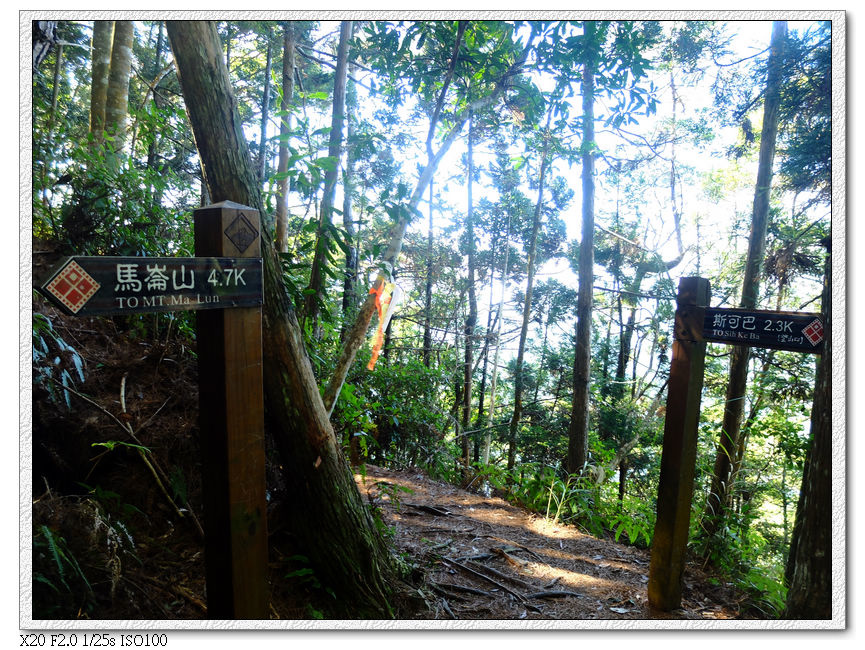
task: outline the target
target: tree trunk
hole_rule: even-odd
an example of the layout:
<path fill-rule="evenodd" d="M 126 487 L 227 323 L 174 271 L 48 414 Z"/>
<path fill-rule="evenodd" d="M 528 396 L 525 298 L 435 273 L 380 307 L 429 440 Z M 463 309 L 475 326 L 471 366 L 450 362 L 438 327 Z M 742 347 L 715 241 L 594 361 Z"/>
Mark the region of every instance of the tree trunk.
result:
<path fill-rule="evenodd" d="M 474 329 L 477 321 L 478 313 L 475 286 L 474 232 L 473 218 L 472 183 L 474 170 L 473 165 L 473 136 L 472 129 L 473 121 L 470 115 L 468 134 L 468 165 L 467 196 L 468 200 L 466 226 L 468 278 L 468 293 L 469 311 L 465 324 L 464 385 L 462 419 L 463 430 L 468 432 L 470 419 L 472 388 L 473 343 Z M 468 471 L 470 463 L 469 454 L 469 439 L 467 435 L 462 435 L 462 448 L 464 471 L 464 480 L 468 480 Z"/>
<path fill-rule="evenodd" d="M 358 297 L 357 292 L 359 256 L 359 243 L 356 241 L 358 230 L 355 224 L 352 205 L 354 197 L 355 148 L 352 141 L 354 132 L 354 122 L 358 108 L 356 88 L 353 75 L 356 66 L 350 64 L 346 90 L 346 158 L 343 189 L 343 225 L 346 232 L 346 244 L 348 248 L 345 259 L 342 306 L 342 321 L 340 335 L 340 341 L 344 340 L 348 325 L 352 321 L 357 308 Z"/>
<path fill-rule="evenodd" d="M 115 21 L 114 36 L 111 51 L 111 59 L 105 107 L 105 133 L 113 137 L 112 149 L 116 154 L 121 151 L 125 142 L 126 128 L 128 109 L 129 85 L 131 70 L 134 30 L 132 21 Z"/>
<path fill-rule="evenodd" d="M 319 581 L 333 591 L 346 616 L 379 618 L 394 616 L 388 601 L 394 574 L 389 553 L 359 493 L 324 408 L 302 340 L 300 329 L 284 286 L 278 257 L 265 228 L 262 243 L 265 293 L 263 321 L 265 403 L 268 423 L 279 451 L 286 486 L 292 497 L 286 504 L 298 551 L 308 557 Z M 188 113 L 213 201 L 231 200 L 263 211 L 263 204 L 221 50 L 215 23 L 200 21 L 171 21 L 166 24 Z"/>
<path fill-rule="evenodd" d="M 535 268 L 536 247 L 542 212 L 544 188 L 550 137 L 548 120 L 544 136 L 545 140 L 539 175 L 538 199 L 535 207 L 532 231 L 527 263 L 527 286 L 525 296 L 522 324 L 515 370 L 514 401 L 514 408 L 508 431 L 508 454 L 507 469 L 511 470 L 515 466 L 517 435 L 517 431 L 522 412 L 522 395 L 524 386 L 523 369 L 525 349 L 529 326 Z"/>
<path fill-rule="evenodd" d="M 157 110 L 161 109 L 163 104 L 161 95 L 158 91 L 162 56 L 164 45 L 164 23 L 159 20 L 158 25 L 157 41 L 155 47 L 154 62 L 150 74 L 152 82 L 153 103 Z M 156 173 L 157 164 L 156 164 L 160 134 L 158 130 L 154 130 L 148 147 L 147 162 L 147 170 Z M 149 204 L 149 213 L 153 218 L 155 208 L 161 204 L 162 194 L 162 189 L 154 190 L 153 183 L 149 180 L 147 192 Z"/>
<path fill-rule="evenodd" d="M 94 21 L 92 41 L 90 114 L 90 133 L 95 143 L 101 143 L 103 138 L 109 72 L 111 59 L 111 53 L 114 31 L 114 21 Z"/>
<path fill-rule="evenodd" d="M 428 369 L 431 364 L 432 337 L 431 330 L 432 291 L 433 281 L 432 275 L 433 261 L 433 200 L 434 196 L 433 187 L 433 181 L 431 177 L 429 187 L 429 205 L 428 228 L 425 293 L 423 347 L 423 363 Z"/>
<path fill-rule="evenodd" d="M 832 619 L 832 543 L 833 539 L 832 476 L 832 368 L 831 305 L 831 257 L 827 259 L 822 302 L 825 343 L 817 368 L 811 419 L 811 441 L 807 454 L 785 575 L 785 581 L 788 585 L 785 617 L 796 619 Z"/>
<path fill-rule="evenodd" d="M 482 450 L 486 448 L 488 457 L 488 445 L 486 445 L 486 436 L 481 436 L 481 431 L 487 427 L 489 422 L 485 415 L 485 402 L 489 360 L 490 334 L 495 324 L 493 320 L 493 291 L 495 282 L 494 273 L 491 265 L 489 299 L 483 349 L 481 354 L 483 361 L 478 396 L 478 410 L 475 422 L 475 428 L 479 430 L 475 437 L 475 447 L 474 462 L 480 462 Z M 498 243 L 498 239 L 494 232 L 490 248 L 490 259 L 494 261 Z M 491 430 L 487 429 L 486 433 L 489 434 Z"/>
<path fill-rule="evenodd" d="M 44 207 L 50 209 L 50 203 L 48 197 L 48 186 L 47 177 L 50 170 L 53 166 L 54 147 L 53 142 L 59 95 L 60 77 L 63 61 L 63 43 L 58 43 L 53 73 L 51 105 L 46 125 L 47 133 L 45 152 L 40 169 L 40 183 L 42 190 L 41 200 Z"/>
<path fill-rule="evenodd" d="M 275 246 L 278 252 L 287 252 L 287 220 L 288 180 L 287 175 L 289 153 L 288 152 L 288 143 L 290 124 L 289 108 L 293 101 L 295 66 L 295 35 L 292 21 L 286 21 L 283 26 L 283 58 L 282 81 L 282 97 L 280 105 L 280 132 L 279 153 L 277 175 L 276 212 L 276 223 Z"/>
<path fill-rule="evenodd" d="M 271 32 L 269 24 L 266 24 L 266 32 L 265 36 L 267 41 L 266 50 L 265 82 L 263 92 L 260 137 L 258 159 L 258 175 L 259 183 L 263 185 L 266 179 L 267 169 L 267 125 L 269 120 L 270 98 L 270 83 L 272 60 L 272 51 Z"/>
<path fill-rule="evenodd" d="M 773 30 L 769 60 L 757 179 L 753 207 L 753 216 L 740 307 L 746 309 L 754 309 L 757 304 L 769 213 L 769 205 L 779 114 L 781 78 L 787 27 L 785 21 L 775 21 Z M 706 537 L 712 537 L 720 527 L 728 493 L 731 462 L 739 442 L 747 381 L 747 369 L 750 356 L 750 347 L 734 346 L 731 356 L 729 378 L 725 401 L 725 408 L 710 489 L 701 528 Z"/>
<path fill-rule="evenodd" d="M 501 350 L 500 340 L 503 315 L 503 307 L 505 295 L 509 262 L 511 217 L 509 212 L 504 244 L 505 252 L 502 270 L 501 291 L 502 291 L 497 311 L 496 336 L 495 334 L 496 350 L 494 355 L 492 375 L 490 385 L 489 423 L 492 428 L 495 424 L 497 379 L 500 348 Z M 485 465 L 489 463 L 489 457 L 493 430 L 489 429 L 485 432 L 481 461 Z"/>
<path fill-rule="evenodd" d="M 319 312 L 319 306 L 324 294 L 324 282 L 326 255 L 330 239 L 329 229 L 332 222 L 332 213 L 339 170 L 342 145 L 349 43 L 351 35 L 352 21 L 342 21 L 341 25 L 335 75 L 331 129 L 329 136 L 328 156 L 334 160 L 332 167 L 326 171 L 324 182 L 324 192 L 321 205 L 314 257 L 311 270 L 308 288 L 310 292 L 305 298 L 304 317 L 316 326 Z"/>
<path fill-rule="evenodd" d="M 569 442 L 567 468 L 569 473 L 579 473 L 586 463 L 588 454 L 589 390 L 591 352 L 592 292 L 593 288 L 594 184 L 594 68 L 592 62 L 586 61 L 583 67 L 582 96 L 583 118 L 582 165 L 582 217 L 581 238 L 579 251 L 577 317 L 574 369 L 574 393 L 568 434 Z M 593 21 L 585 21 L 586 40 L 595 29 Z"/>

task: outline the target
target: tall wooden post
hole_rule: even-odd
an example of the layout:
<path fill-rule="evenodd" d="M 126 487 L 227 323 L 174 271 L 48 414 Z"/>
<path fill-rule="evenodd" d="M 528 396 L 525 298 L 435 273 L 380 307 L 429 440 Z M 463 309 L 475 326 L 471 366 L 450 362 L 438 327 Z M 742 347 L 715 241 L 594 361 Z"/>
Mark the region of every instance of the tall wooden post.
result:
<path fill-rule="evenodd" d="M 266 506 L 265 495 L 265 464 L 262 374 L 262 321 L 261 306 L 203 311 L 197 314 L 197 341 L 199 361 L 200 414 L 206 542 L 205 549 L 208 616 L 212 619 L 268 619 Z M 196 210 L 194 216 L 195 255 L 211 257 L 260 257 L 260 216 L 254 209 L 227 201 Z"/>
<path fill-rule="evenodd" d="M 680 607 L 685 552 L 689 529 L 691 504 L 694 488 L 697 436 L 706 344 L 702 339 L 704 308 L 708 305 L 710 294 L 709 281 L 703 278 L 689 277 L 680 279 L 675 318 L 675 333 L 669 382 L 657 505 L 657 517 L 652 545 L 648 591 L 649 602 L 654 607 L 667 611 Z"/>

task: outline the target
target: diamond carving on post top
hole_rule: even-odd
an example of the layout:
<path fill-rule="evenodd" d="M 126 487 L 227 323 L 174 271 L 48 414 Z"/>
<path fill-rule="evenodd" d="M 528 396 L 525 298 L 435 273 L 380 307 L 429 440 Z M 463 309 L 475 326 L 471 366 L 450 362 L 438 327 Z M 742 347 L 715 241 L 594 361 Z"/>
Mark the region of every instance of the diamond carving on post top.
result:
<path fill-rule="evenodd" d="M 823 340 L 824 336 L 824 330 L 821 321 L 815 318 L 809 325 L 805 327 L 802 331 L 811 344 L 815 346 Z"/>
<path fill-rule="evenodd" d="M 225 234 L 235 247 L 242 253 L 255 241 L 259 233 L 241 211 L 237 217 L 225 230 Z"/>
<path fill-rule="evenodd" d="M 94 279 L 76 262 L 72 260 L 53 278 L 45 288 L 73 313 L 77 313 L 98 290 L 101 285 Z"/>

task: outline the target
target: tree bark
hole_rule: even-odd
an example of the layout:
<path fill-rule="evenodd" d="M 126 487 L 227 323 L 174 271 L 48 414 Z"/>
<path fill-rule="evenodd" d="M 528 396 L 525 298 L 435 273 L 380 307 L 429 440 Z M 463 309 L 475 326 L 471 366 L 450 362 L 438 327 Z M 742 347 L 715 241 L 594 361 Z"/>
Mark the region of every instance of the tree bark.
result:
<path fill-rule="evenodd" d="M 324 192 L 321 205 L 314 257 L 312 264 L 308 289 L 310 293 L 305 297 L 304 318 L 313 323 L 314 329 L 318 318 L 320 302 L 323 298 L 326 255 L 330 239 L 329 229 L 332 222 L 332 213 L 339 170 L 342 146 L 349 43 L 351 35 L 352 21 L 342 21 L 341 25 L 334 82 L 334 90 L 331 129 L 329 136 L 328 156 L 334 160 L 333 167 L 326 171 L 324 182 Z"/>
<path fill-rule="evenodd" d="M 583 124 L 582 159 L 582 222 L 579 252 L 578 278 L 577 321 L 573 376 L 574 380 L 574 393 L 568 435 L 569 441 L 567 467 L 569 473 L 581 472 L 588 458 L 589 390 L 591 351 L 592 296 L 594 257 L 593 253 L 594 219 L 594 72 L 593 62 L 587 60 L 583 66 L 582 92 Z M 586 21 L 585 28 L 587 40 L 595 28 L 594 21 Z"/>
<path fill-rule="evenodd" d="M 95 143 L 102 143 L 105 121 L 105 113 L 112 45 L 114 32 L 114 21 L 94 21 L 92 41 L 90 114 L 90 133 Z"/>
<path fill-rule="evenodd" d="M 134 30 L 132 21 L 116 21 L 115 24 L 105 108 L 105 133 L 113 137 L 111 148 L 116 154 L 121 151 L 125 142 L 128 109 L 129 83 L 131 70 Z"/>
<path fill-rule="evenodd" d="M 263 228 L 264 307 L 263 322 L 265 403 L 268 424 L 281 458 L 284 480 L 292 497 L 286 504 L 298 550 L 308 557 L 318 579 L 334 592 L 344 616 L 378 618 L 394 616 L 389 602 L 394 576 L 391 558 L 354 483 L 352 475 L 324 409 L 308 357 L 304 349 L 300 329 L 282 279 L 278 257 L 267 231 Z M 231 200 L 263 211 L 263 202 L 244 137 L 214 22 L 198 21 L 171 21 L 166 24 L 188 113 L 213 201 Z"/>
<path fill-rule="evenodd" d="M 822 355 L 817 366 L 814 399 L 811 416 L 811 441 L 807 454 L 785 575 L 785 581 L 788 585 L 785 617 L 796 619 L 832 619 L 832 542 L 833 538 L 832 477 L 832 410 L 831 257 L 827 260 L 822 302 L 825 341 Z"/>
<path fill-rule="evenodd" d="M 774 22 L 768 66 L 767 82 L 757 178 L 754 198 L 752 223 L 740 307 L 746 309 L 754 309 L 757 305 L 768 221 L 774 157 L 779 118 L 780 90 L 787 26 L 785 21 Z M 750 347 L 734 346 L 731 356 L 729 378 L 725 401 L 725 408 L 709 493 L 702 523 L 702 534 L 708 537 L 713 536 L 719 528 L 724 516 L 723 512 L 728 499 L 731 463 L 739 443 L 747 380 L 747 369 L 750 356 Z"/>

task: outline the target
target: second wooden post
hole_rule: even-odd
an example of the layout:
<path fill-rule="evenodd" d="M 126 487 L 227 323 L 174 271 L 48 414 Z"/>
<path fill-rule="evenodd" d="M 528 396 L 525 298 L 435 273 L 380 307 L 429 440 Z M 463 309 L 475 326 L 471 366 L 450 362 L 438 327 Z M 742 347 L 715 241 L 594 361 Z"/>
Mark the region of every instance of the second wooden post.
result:
<path fill-rule="evenodd" d="M 657 505 L 657 517 L 652 545 L 648 589 L 649 602 L 654 607 L 667 611 L 680 607 L 685 553 L 689 530 L 691 505 L 693 495 L 700 402 L 703 380 L 706 343 L 702 341 L 704 309 L 708 304 L 710 295 L 709 281 L 703 278 L 689 277 L 680 279 L 675 318 L 675 335 L 669 380 Z"/>
<path fill-rule="evenodd" d="M 227 303 L 226 308 L 199 312 L 197 316 L 197 340 L 199 363 L 200 416 L 206 537 L 205 550 L 208 617 L 212 619 L 268 619 L 266 502 L 265 497 L 265 462 L 262 369 L 262 315 L 260 306 L 231 308 Z M 261 257 L 259 212 L 228 201 L 195 210 L 195 255 L 203 257 Z"/>

